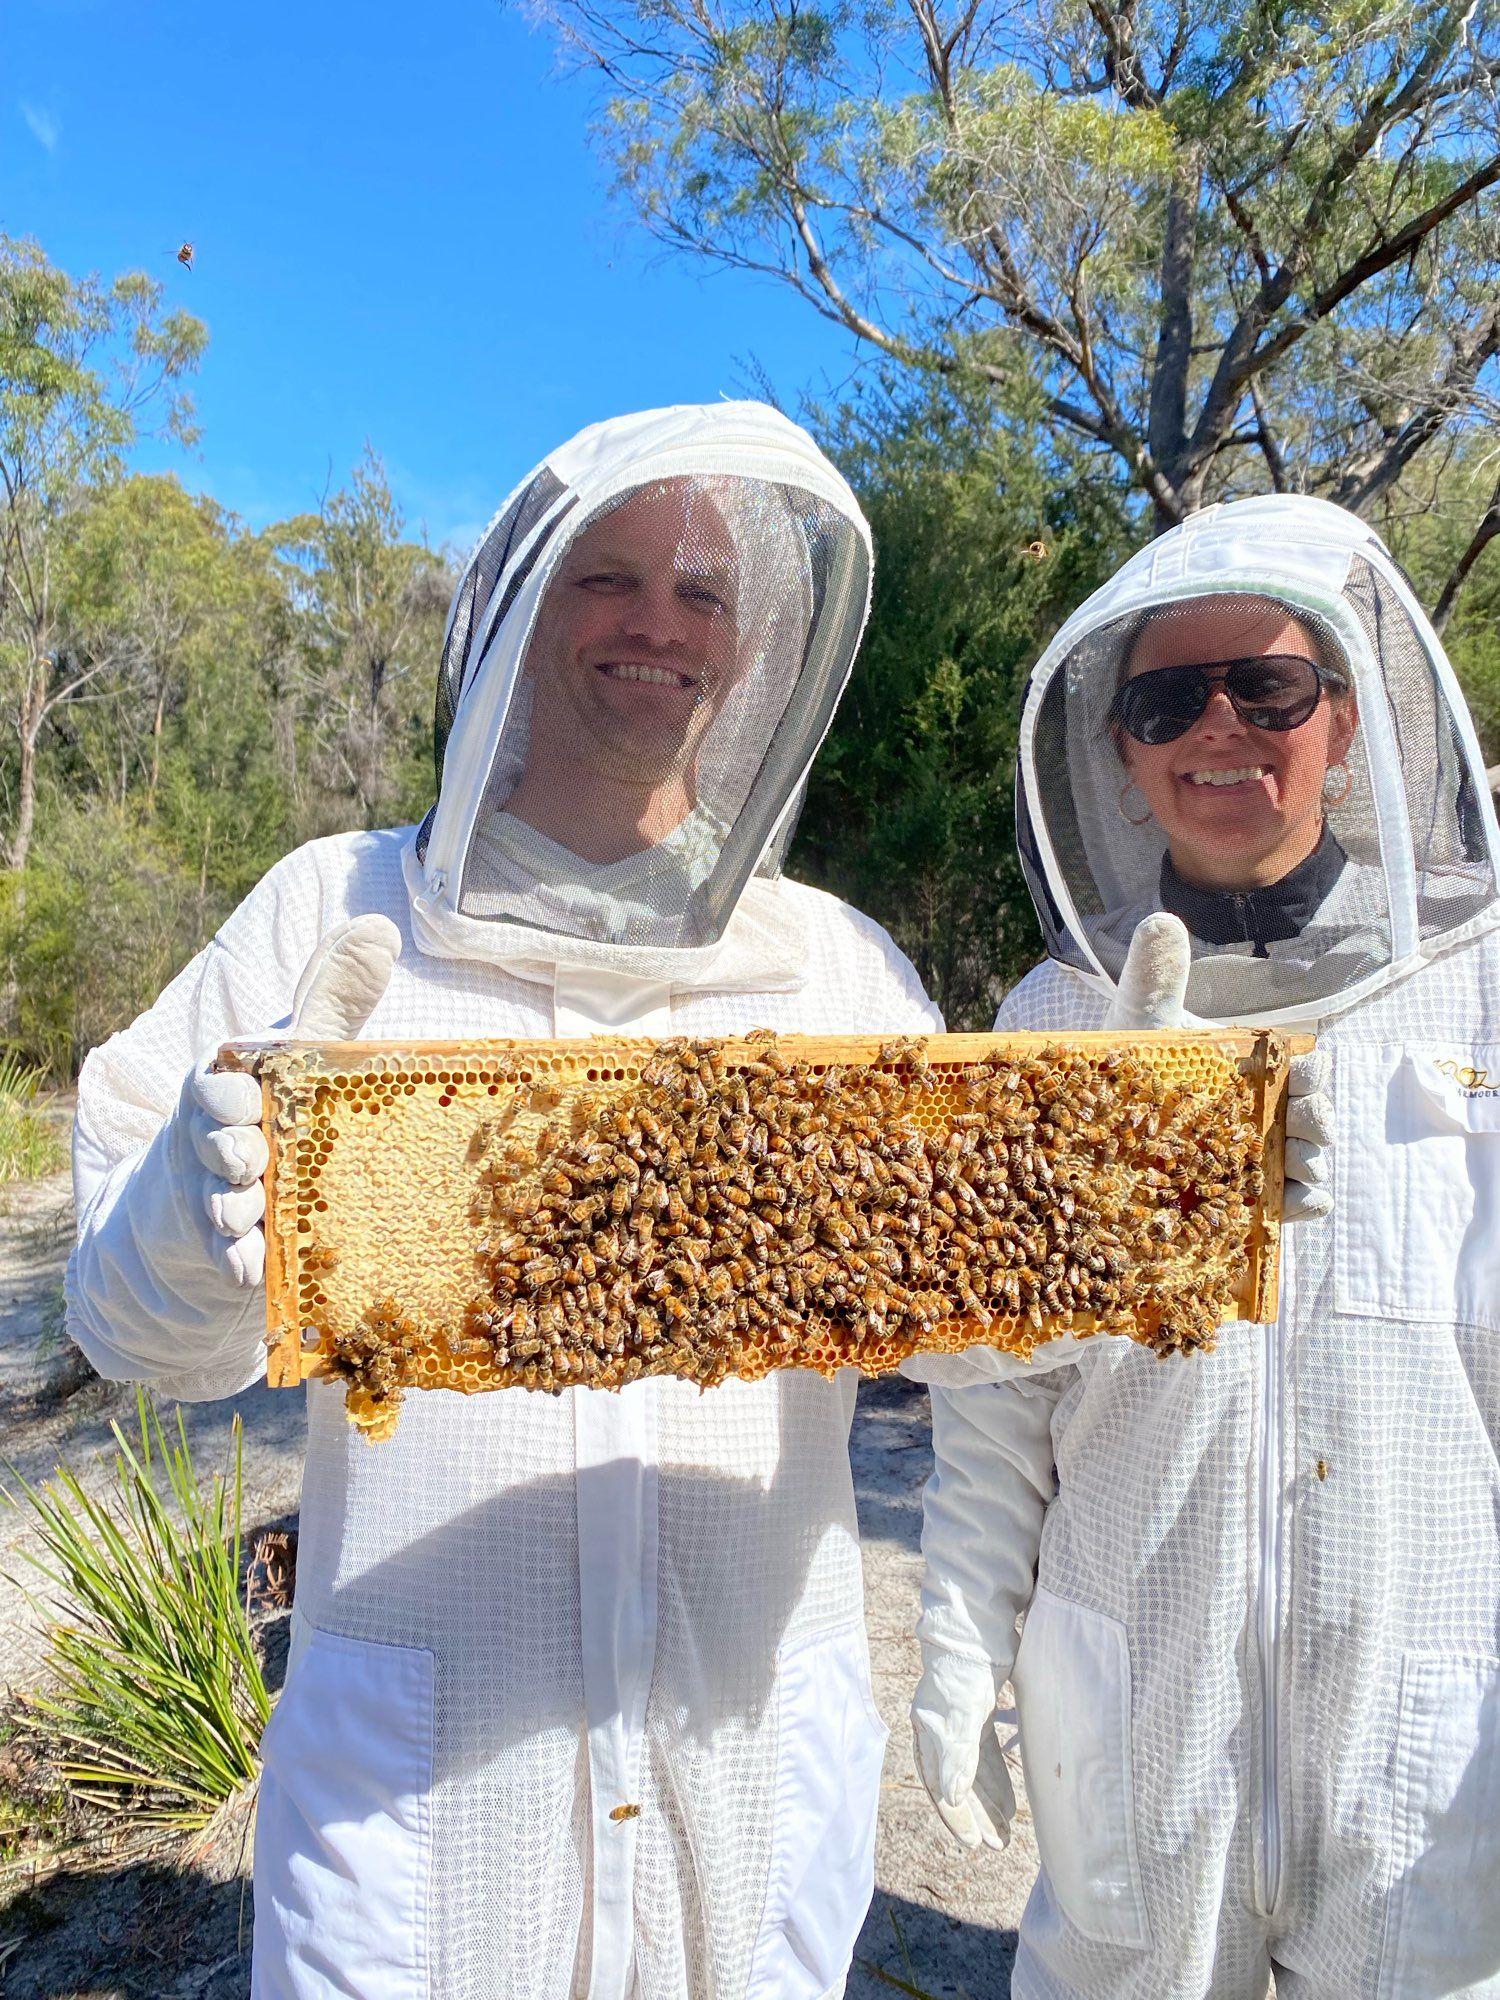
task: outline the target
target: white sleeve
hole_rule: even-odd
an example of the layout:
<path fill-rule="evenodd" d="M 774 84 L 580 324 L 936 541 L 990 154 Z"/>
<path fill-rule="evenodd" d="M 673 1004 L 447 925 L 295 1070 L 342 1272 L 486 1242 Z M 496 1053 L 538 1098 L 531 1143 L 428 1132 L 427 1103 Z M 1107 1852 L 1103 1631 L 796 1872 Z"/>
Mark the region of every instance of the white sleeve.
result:
<path fill-rule="evenodd" d="M 110 1379 L 151 1381 L 186 1401 L 236 1393 L 265 1371 L 265 1291 L 240 1289 L 211 1254 L 212 1223 L 189 1196 L 197 1190 L 186 1120 L 176 1116 L 186 1076 L 227 1039 L 260 1034 L 286 1022 L 299 970 L 319 932 L 316 896 L 286 897 L 284 862 L 254 890 L 211 943 L 174 979 L 147 1014 L 89 1054 L 80 1076 L 72 1153 L 79 1236 L 66 1277 L 68 1331 L 98 1371 Z"/>
<path fill-rule="evenodd" d="M 946 1031 L 944 1018 L 938 1006 L 928 995 L 915 968 L 892 943 L 889 950 L 897 963 L 895 968 L 901 989 L 899 1025 L 905 1032 L 916 1035 L 942 1034 Z"/>
<path fill-rule="evenodd" d="M 850 999 L 853 1018 L 871 1024 L 863 1031 L 915 1035 L 939 1034 L 946 1031 L 942 1013 L 927 993 L 915 966 L 883 928 L 872 919 L 848 905 L 835 904 L 858 941 L 851 965 Z"/>
<path fill-rule="evenodd" d="M 993 1665 L 997 1683 L 1010 1675 L 1017 1644 L 1017 1623 L 1033 1592 L 1044 1516 L 1055 1490 L 1051 1420 L 1065 1378 L 1055 1374 L 1045 1378 L 953 1390 L 931 1389 L 934 1470 L 924 1491 L 922 1545 L 925 1565 L 917 1634 L 922 1643 Z"/>
<path fill-rule="evenodd" d="M 1024 1003 L 1021 996 L 1021 984 L 1017 983 L 1004 997 L 997 1012 L 992 1031 L 996 1035 L 1024 1029 L 1029 1025 L 1020 1017 L 1024 1012 Z"/>

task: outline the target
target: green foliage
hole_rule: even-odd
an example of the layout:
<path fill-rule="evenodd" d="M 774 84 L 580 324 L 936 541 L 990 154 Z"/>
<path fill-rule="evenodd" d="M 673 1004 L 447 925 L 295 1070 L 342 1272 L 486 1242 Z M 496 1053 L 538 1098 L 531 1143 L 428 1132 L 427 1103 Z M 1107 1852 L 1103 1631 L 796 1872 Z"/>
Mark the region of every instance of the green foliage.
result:
<path fill-rule="evenodd" d="M 121 476 L 126 451 L 144 428 L 186 443 L 192 438 L 191 405 L 180 382 L 197 365 L 207 334 L 188 315 L 164 311 L 162 287 L 139 274 L 127 274 L 106 287 L 93 277 L 77 282 L 49 264 L 37 244 L 0 236 L 0 701 L 15 735 L 14 805 L 6 846 L 9 866 L 23 869 L 30 850 L 38 791 L 38 752 L 44 728 L 63 725 L 65 712 L 118 692 L 130 662 L 110 645 L 82 657 L 69 640 L 64 618 L 66 554 L 78 520 L 96 494 Z"/>
<path fill-rule="evenodd" d="M 74 1795 L 154 1825 L 198 1827 L 258 1773 L 258 1744 L 271 1708 L 240 1591 L 242 1456 L 238 1418 L 233 1471 L 205 1483 L 192 1458 L 181 1410 L 170 1437 L 149 1395 L 137 1391 L 138 1438 L 113 1425 L 116 1453 L 112 1490 L 105 1500 L 92 1498 L 73 1471 L 63 1468 L 41 1489 L 16 1480 L 44 1552 L 29 1559 L 52 1588 L 45 1661 L 50 1687 L 22 1696 L 18 1725 L 45 1745 Z"/>
<path fill-rule="evenodd" d="M 1430 607 L 1437 603 L 1477 524 L 1500 492 L 1500 461 L 1489 443 L 1452 456 L 1426 482 L 1401 496 L 1402 505 L 1382 524 L 1397 556 L 1408 570 L 1420 599 Z M 1488 764 L 1500 764 L 1500 542 L 1498 538 L 1477 558 L 1442 636 L 1465 691 Z"/>
<path fill-rule="evenodd" d="M 157 415 L 160 429 L 186 442 L 192 440 L 191 404 L 176 384 L 196 367 L 207 341 L 204 326 L 185 313 L 163 311 L 163 287 L 137 272 L 105 284 L 91 276 L 79 282 L 49 263 L 36 242 L 0 234 L 0 462 L 7 468 L 7 499 L 13 504 L 24 498 L 44 512 L 60 507 L 80 483 L 118 473 L 145 412 Z"/>
<path fill-rule="evenodd" d="M 37 1113 L 33 1103 L 43 1073 L 39 1067 L 26 1064 L 14 1050 L 0 1052 L 0 1184 L 34 1179 L 60 1171 L 67 1164 L 67 1152 L 55 1127 Z"/>
<path fill-rule="evenodd" d="M 57 1848 L 67 1835 L 67 1798 L 59 1785 L 14 1784 L 0 1769 L 0 1909 L 9 1930 L 16 1922 L 26 1923 L 27 1914 L 22 1897 L 5 1895 L 6 1879 L 30 1866 L 42 1855 Z M 9 1764 L 14 1725 L 0 1726 L 0 1767 Z"/>
<path fill-rule="evenodd" d="M 282 578 L 298 610 L 298 649 L 314 777 L 359 825 L 385 824 L 400 807 L 420 813 L 430 801 L 430 692 L 451 582 L 443 563 L 427 548 L 402 540 L 403 522 L 378 458 L 368 447 L 347 488 L 329 498 L 318 516 L 301 517 L 271 532 Z"/>
<path fill-rule="evenodd" d="M 825 441 L 856 487 L 872 524 L 877 552 L 874 605 L 860 662 L 812 776 L 791 866 L 879 919 L 908 954 L 954 1029 L 989 1029 L 1000 996 L 1040 954 L 1039 936 L 1016 856 L 1013 793 L 1017 725 L 1024 678 L 1053 628 L 1124 558 L 1135 538 L 1119 483 L 1051 449 L 1044 427 L 1027 418 L 996 426 L 983 398 L 888 382 L 832 419 Z"/>
<path fill-rule="evenodd" d="M 211 931 L 228 906 L 226 896 L 209 894 L 206 880 L 180 867 L 129 809 L 99 804 L 61 805 L 47 818 L 27 870 L 0 875 L 0 961 L 9 975 L 14 1036 L 25 1053 L 57 1075 L 70 1075 L 88 1049 L 142 1011 Z"/>
<path fill-rule="evenodd" d="M 1494 115 L 1500 12 L 1437 0 L 1213 0 L 1151 9 L 1131 0 L 1060 0 L 1044 7 L 891 6 L 839 0 L 811 14 L 792 0 L 536 0 L 602 93 L 595 137 L 645 227 L 673 249 L 778 277 L 871 350 L 916 370 L 976 369 L 999 384 L 1023 354 L 1059 427 L 1112 460 L 1165 526 L 1209 501 L 1274 487 L 1321 492 L 1366 511 L 1413 465 L 1492 423 L 1500 381 L 1500 143 Z"/>
<path fill-rule="evenodd" d="M 282 853 L 317 834 L 422 815 L 431 799 L 431 689 L 450 580 L 441 558 L 407 539 L 379 461 L 371 452 L 316 515 L 253 534 L 209 499 L 189 495 L 175 478 L 131 476 L 128 451 L 145 429 L 186 442 L 193 434 L 183 382 L 199 361 L 206 335 L 197 322 L 166 309 L 161 286 L 135 273 L 107 283 L 58 271 L 35 243 L 0 236 L 0 837 L 0 1036 L 59 1076 L 146 1005 Z"/>
<path fill-rule="evenodd" d="M 79 491 L 53 539 L 60 655 L 73 675 L 90 675 L 88 697 L 53 709 L 36 735 L 33 826 L 23 867 L 0 871 L 0 1029 L 32 1059 L 65 1077 L 88 1049 L 142 1010 L 272 864 L 299 841 L 351 826 L 420 818 L 432 793 L 431 690 L 450 578 L 427 549 L 398 540 L 400 525 L 376 465 L 360 468 L 351 495 L 335 494 L 324 514 L 252 536 L 211 501 L 189 496 L 173 478 L 119 477 Z M 14 736 L 0 739 L 0 823 L 20 784 Z"/>

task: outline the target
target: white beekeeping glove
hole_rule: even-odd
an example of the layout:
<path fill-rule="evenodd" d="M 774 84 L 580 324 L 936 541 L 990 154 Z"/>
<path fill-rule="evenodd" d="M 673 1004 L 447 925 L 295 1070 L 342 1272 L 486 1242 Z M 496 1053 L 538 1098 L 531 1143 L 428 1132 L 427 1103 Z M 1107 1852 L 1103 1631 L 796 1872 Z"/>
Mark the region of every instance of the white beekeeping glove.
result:
<path fill-rule="evenodd" d="M 186 1079 L 178 1114 L 201 1180 L 196 1196 L 213 1226 L 212 1253 L 219 1266 L 240 1288 L 252 1289 L 263 1282 L 265 1261 L 263 1177 L 269 1153 L 260 1127 L 262 1104 L 261 1086 L 244 1072 L 216 1072 L 202 1065 Z M 384 992 L 402 948 L 399 930 L 389 918 L 370 913 L 338 926 L 319 943 L 303 971 L 292 1006 L 291 1039 L 338 1041 L 356 1039 Z"/>
<path fill-rule="evenodd" d="M 1284 1176 L 1281 1221 L 1285 1223 L 1328 1216 L 1335 1201 L 1330 1183 L 1332 1150 L 1335 1134 L 1334 1104 L 1327 1088 L 1333 1067 L 1328 1051 L 1315 1049 L 1290 1059 Z"/>
<path fill-rule="evenodd" d="M 1186 1025 L 1185 999 L 1191 966 L 1191 948 L 1188 932 L 1179 918 L 1161 911 L 1145 918 L 1136 928 L 1103 1025 L 1108 1029 L 1177 1029 Z"/>
<path fill-rule="evenodd" d="M 1015 1809 L 1014 1791 L 996 1731 L 996 1690 L 1008 1678 L 1016 1650 L 1018 1620 L 1033 1592 L 1044 1513 L 1055 1492 L 1051 1418 L 1069 1371 L 1061 1366 L 1044 1377 L 930 1392 L 934 1469 L 924 1491 L 922 1545 L 925 1563 L 918 1630 L 924 1668 L 911 1708 L 916 1769 L 946 1829 L 966 1847 L 1005 1846 Z"/>
<path fill-rule="evenodd" d="M 1191 946 L 1185 926 L 1171 913 L 1159 912 L 1144 919 L 1136 928 L 1104 1024 L 1109 1029 L 1175 1029 L 1203 1025 L 1184 1010 L 1191 961 Z M 1335 1131 L 1333 1107 L 1327 1088 L 1332 1072 L 1328 1054 L 1316 1049 L 1292 1058 L 1289 1068 L 1287 1129 L 1281 1221 L 1291 1222 L 1328 1215 L 1333 1205 L 1330 1177 L 1330 1155 Z"/>
<path fill-rule="evenodd" d="M 916 1770 L 943 1824 L 965 1848 L 1008 1846 L 1017 1801 L 995 1725 L 997 1693 L 992 1665 L 924 1643 L 922 1650 L 924 1670 L 911 1706 Z"/>

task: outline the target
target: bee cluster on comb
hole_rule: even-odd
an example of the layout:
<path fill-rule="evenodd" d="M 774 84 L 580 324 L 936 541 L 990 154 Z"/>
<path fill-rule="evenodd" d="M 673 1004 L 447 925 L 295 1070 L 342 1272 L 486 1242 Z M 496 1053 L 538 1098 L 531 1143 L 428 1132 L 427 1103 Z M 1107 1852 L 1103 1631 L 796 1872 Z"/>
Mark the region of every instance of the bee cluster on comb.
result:
<path fill-rule="evenodd" d="M 389 1430 L 405 1387 L 613 1387 L 664 1372 L 707 1386 L 792 1365 L 882 1373 L 913 1352 L 995 1344 L 1023 1356 L 1058 1333 L 1125 1333 L 1164 1353 L 1210 1347 L 1219 1324 L 1252 1310 L 1274 1280 L 1275 1230 L 1267 1221 L 1265 1143 L 1285 1087 L 1285 1045 L 1246 1033 L 1235 1037 L 949 1037 L 881 1044 L 764 1036 L 731 1043 L 479 1045 L 456 1057 L 359 1050 L 363 1074 L 332 1067 L 355 1051 L 263 1054 L 277 1187 L 269 1209 L 272 1325 L 284 1362 L 272 1380 L 323 1372 L 345 1382 L 350 1415 L 374 1436 Z"/>

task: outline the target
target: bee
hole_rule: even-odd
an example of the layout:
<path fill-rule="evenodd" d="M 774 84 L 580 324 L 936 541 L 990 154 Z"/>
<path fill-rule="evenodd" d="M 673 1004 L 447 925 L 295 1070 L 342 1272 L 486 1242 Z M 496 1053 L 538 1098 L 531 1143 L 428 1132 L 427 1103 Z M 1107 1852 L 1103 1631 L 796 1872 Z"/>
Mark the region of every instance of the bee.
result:
<path fill-rule="evenodd" d="M 881 1045 L 877 1060 L 882 1065 L 902 1067 L 909 1065 L 925 1065 L 927 1058 L 924 1044 L 920 1039 L 907 1037 L 894 1039 Z"/>

